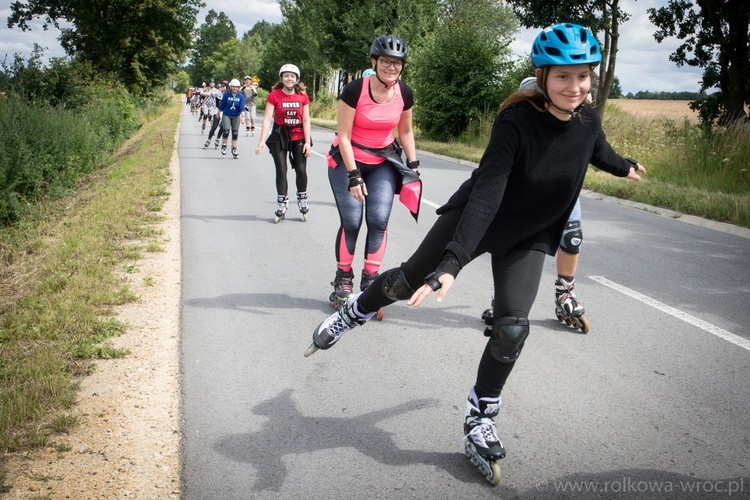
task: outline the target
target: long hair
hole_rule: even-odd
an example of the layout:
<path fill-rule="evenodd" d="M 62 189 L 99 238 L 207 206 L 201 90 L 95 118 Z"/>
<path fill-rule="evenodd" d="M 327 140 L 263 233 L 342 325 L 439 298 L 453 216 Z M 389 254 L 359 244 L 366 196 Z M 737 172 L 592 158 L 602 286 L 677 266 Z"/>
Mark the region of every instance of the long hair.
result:
<path fill-rule="evenodd" d="M 303 82 L 299 82 L 294 85 L 294 89 L 295 93 L 300 94 L 306 94 L 306 86 Z M 273 88 L 272 90 L 275 90 L 283 88 L 284 86 L 282 82 L 278 82 Z"/>

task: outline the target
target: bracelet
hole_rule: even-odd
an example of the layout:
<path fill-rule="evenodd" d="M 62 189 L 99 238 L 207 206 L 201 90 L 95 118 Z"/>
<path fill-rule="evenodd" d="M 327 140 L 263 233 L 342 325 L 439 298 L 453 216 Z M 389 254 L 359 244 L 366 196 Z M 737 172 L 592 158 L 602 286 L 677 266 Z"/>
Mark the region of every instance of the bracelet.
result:
<path fill-rule="evenodd" d="M 408 168 L 413 169 L 418 168 L 420 164 L 420 162 L 419 160 L 409 161 L 407 160 L 406 164 Z"/>

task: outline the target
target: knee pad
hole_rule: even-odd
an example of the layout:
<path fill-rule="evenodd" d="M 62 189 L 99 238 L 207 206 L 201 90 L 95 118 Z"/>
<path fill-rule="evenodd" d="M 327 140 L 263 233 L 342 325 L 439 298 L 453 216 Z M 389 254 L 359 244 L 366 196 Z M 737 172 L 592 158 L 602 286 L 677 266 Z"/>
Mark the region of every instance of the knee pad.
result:
<path fill-rule="evenodd" d="M 401 267 L 389 270 L 384 273 L 385 277 L 382 286 L 383 291 L 388 298 L 392 300 L 405 300 L 411 297 L 415 290 L 413 288 L 408 281 Z"/>
<path fill-rule="evenodd" d="M 228 137 L 230 132 L 229 129 L 221 129 L 221 136 L 225 138 L 227 138 Z"/>
<path fill-rule="evenodd" d="M 235 141 L 238 139 L 239 132 L 233 130 L 232 133 L 232 140 Z"/>
<path fill-rule="evenodd" d="M 495 360 L 505 363 L 514 363 L 520 354 L 524 343 L 529 333 L 529 323 L 528 318 L 504 317 L 493 320 L 492 335 L 489 342 L 490 352 Z"/>
<path fill-rule="evenodd" d="M 563 233 L 560 244 L 560 249 L 566 253 L 574 255 L 579 253 L 583 238 L 583 234 L 581 226 L 580 220 L 575 220 L 571 221 L 568 221 Z"/>

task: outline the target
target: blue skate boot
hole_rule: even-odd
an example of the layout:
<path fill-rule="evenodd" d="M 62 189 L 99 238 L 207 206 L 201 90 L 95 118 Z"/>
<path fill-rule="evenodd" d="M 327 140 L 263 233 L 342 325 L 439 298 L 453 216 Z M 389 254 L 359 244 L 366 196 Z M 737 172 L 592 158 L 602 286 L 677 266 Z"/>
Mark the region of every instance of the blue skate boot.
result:
<path fill-rule="evenodd" d="M 472 388 L 467 399 L 464 422 L 465 446 L 464 453 L 492 485 L 496 486 L 500 480 L 500 468 L 496 461 L 505 457 L 506 453 L 505 449 L 497 434 L 497 429 L 493 417 L 498 414 L 501 403 L 501 398 L 477 398 L 474 388 Z"/>

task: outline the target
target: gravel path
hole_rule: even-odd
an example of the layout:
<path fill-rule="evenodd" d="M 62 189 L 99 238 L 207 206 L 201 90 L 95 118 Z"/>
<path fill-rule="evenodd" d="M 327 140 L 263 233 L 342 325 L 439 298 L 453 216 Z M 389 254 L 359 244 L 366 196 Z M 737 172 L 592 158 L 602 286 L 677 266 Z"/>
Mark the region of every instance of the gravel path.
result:
<path fill-rule="evenodd" d="M 117 307 L 118 319 L 130 325 L 126 335 L 110 340 L 113 346 L 130 350 L 132 354 L 122 359 L 96 361 L 96 371 L 82 381 L 76 412 L 84 421 L 67 435 L 53 436 L 47 448 L 12 458 L 9 463 L 7 482 L 12 488 L 5 498 L 150 498 L 179 498 L 180 397 L 179 390 L 179 335 L 181 266 L 180 255 L 180 193 L 179 162 L 176 150 L 169 165 L 172 178 L 169 197 L 162 210 L 165 220 L 156 227 L 161 230 L 160 244 L 164 251 L 145 253 L 137 263 L 138 272 L 123 275 L 123 279 L 140 298 L 139 302 Z M 58 445 L 69 445 L 70 451 L 59 452 Z M 151 286 L 144 284 L 144 277 L 153 278 Z"/>

